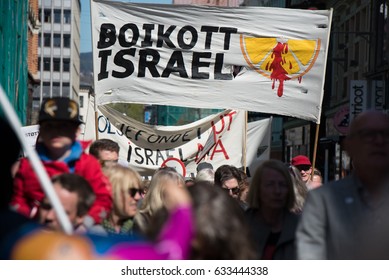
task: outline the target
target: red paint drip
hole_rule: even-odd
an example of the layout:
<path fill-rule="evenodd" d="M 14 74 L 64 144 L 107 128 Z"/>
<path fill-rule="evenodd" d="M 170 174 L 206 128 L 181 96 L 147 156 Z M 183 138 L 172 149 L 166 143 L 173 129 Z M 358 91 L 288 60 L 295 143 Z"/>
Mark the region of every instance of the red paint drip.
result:
<path fill-rule="evenodd" d="M 277 94 L 280 98 L 283 95 L 284 81 L 291 79 L 287 76 L 287 72 L 282 66 L 285 62 L 285 57 L 282 55 L 288 53 L 288 47 L 287 43 L 284 43 L 278 42 L 276 46 L 273 49 L 273 51 L 271 57 L 273 60 L 269 68 L 271 72 L 270 78 L 273 80 L 272 89 L 274 89 L 276 79 L 277 80 L 279 81 L 278 91 L 277 89 Z M 290 65 L 291 67 L 291 62 Z"/>

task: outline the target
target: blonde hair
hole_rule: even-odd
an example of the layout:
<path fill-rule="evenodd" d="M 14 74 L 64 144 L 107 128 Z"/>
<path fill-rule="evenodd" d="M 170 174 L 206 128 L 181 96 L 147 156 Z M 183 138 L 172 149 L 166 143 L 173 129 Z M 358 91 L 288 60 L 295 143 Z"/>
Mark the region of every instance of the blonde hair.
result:
<path fill-rule="evenodd" d="M 288 195 L 287 202 L 284 209 L 292 210 L 295 204 L 295 196 L 292 178 L 287 166 L 282 162 L 278 160 L 266 160 L 257 168 L 251 181 L 251 182 L 247 199 L 250 208 L 254 208 L 261 209 L 261 194 L 260 189 L 262 184 L 264 169 L 271 169 L 276 171 L 280 173 L 285 179 L 287 185 L 288 191 Z"/>
<path fill-rule="evenodd" d="M 172 168 L 166 167 L 168 168 L 161 168 L 156 171 L 151 179 L 148 191 L 142 202 L 142 204 L 135 218 L 137 225 L 142 232 L 146 231 L 148 226 L 148 222 L 151 216 L 152 216 L 159 210 L 165 207 L 164 196 L 164 188 L 168 181 L 172 181 L 180 186 L 184 187 L 185 183 L 184 178 Z"/>
<path fill-rule="evenodd" d="M 121 217 L 125 217 L 128 215 L 124 211 L 124 200 L 123 193 L 128 196 L 128 189 L 133 188 L 142 188 L 142 181 L 141 177 L 138 172 L 130 168 L 119 165 L 112 165 L 114 166 L 105 167 L 104 170 L 105 175 L 107 176 L 112 186 L 112 194 L 115 214 Z"/>

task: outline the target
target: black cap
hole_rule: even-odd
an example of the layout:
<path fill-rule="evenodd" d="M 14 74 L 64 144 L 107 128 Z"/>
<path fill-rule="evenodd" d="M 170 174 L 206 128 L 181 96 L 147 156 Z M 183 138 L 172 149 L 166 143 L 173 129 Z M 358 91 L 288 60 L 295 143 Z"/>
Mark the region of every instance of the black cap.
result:
<path fill-rule="evenodd" d="M 213 171 L 213 167 L 212 164 L 206 162 L 202 162 L 198 164 L 196 168 L 196 171 L 199 172 L 200 170 L 207 169 L 212 169 Z"/>
<path fill-rule="evenodd" d="M 56 97 L 52 98 L 45 99 L 41 106 L 39 117 L 39 124 L 46 121 L 68 121 L 80 124 L 82 123 L 79 118 L 79 106 L 75 101 L 70 99 L 66 97 Z"/>

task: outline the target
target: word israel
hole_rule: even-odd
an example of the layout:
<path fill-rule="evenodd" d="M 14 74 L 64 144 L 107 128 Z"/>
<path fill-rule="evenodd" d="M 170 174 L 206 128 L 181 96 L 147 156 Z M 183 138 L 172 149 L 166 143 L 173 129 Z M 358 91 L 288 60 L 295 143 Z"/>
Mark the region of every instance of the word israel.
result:
<path fill-rule="evenodd" d="M 98 52 L 98 56 L 100 60 L 100 69 L 98 75 L 98 81 L 106 79 L 110 76 L 121 79 L 128 77 L 134 74 L 138 77 L 145 77 L 147 72 L 154 78 L 168 78 L 172 75 L 177 75 L 182 78 L 203 79 L 210 79 L 212 73 L 215 80 L 232 80 L 233 76 L 231 72 L 223 73 L 224 55 L 224 51 L 229 50 L 231 38 L 232 34 L 238 33 L 238 29 L 230 27 L 222 27 L 205 25 L 201 26 L 199 30 L 189 24 L 182 27 L 178 27 L 174 25 L 152 24 L 145 24 L 141 27 L 132 23 L 125 24 L 117 30 L 116 25 L 109 23 L 103 23 L 100 27 L 99 39 L 97 43 Z M 170 57 L 166 63 L 166 59 L 161 59 L 161 54 L 159 50 L 163 48 L 165 53 L 167 49 L 171 49 Z M 222 46 L 220 52 L 206 51 L 199 50 L 206 50 L 217 49 L 216 46 Z M 112 48 L 116 43 L 121 47 L 114 53 Z M 119 68 L 109 69 L 108 65 L 112 63 Z M 214 39 L 224 43 L 213 45 Z M 199 51 L 187 51 L 195 49 Z"/>

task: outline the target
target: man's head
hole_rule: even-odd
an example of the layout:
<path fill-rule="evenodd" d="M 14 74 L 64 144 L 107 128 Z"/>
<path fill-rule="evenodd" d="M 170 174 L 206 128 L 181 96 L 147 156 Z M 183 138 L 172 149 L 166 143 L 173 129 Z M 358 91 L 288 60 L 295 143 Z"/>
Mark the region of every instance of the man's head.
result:
<path fill-rule="evenodd" d="M 215 180 L 215 186 L 218 186 L 227 191 L 229 195 L 237 199 L 238 199 L 239 193 L 240 193 L 240 189 L 241 175 L 239 169 L 234 166 L 230 165 L 223 165 L 216 169 L 214 178 Z"/>
<path fill-rule="evenodd" d="M 119 152 L 120 148 L 118 144 L 114 141 L 109 139 L 99 139 L 95 141 L 94 141 L 90 147 L 89 149 L 89 153 L 99 160 L 102 166 L 105 166 L 113 163 L 114 164 L 118 162 L 119 156 Z"/>
<path fill-rule="evenodd" d="M 54 177 L 52 179 L 53 186 L 66 213 L 71 223 L 75 229 L 82 224 L 85 216 L 95 200 L 95 195 L 89 183 L 82 177 L 76 174 L 62 174 Z M 39 222 L 50 229 L 60 231 L 61 229 L 59 222 L 50 201 L 45 197 L 39 209 Z"/>
<path fill-rule="evenodd" d="M 358 115 L 353 121 L 350 126 L 349 135 L 345 138 L 344 147 L 348 153 L 352 160 L 353 165 L 357 173 L 363 173 L 387 175 L 389 168 L 389 116 L 379 111 L 367 111 Z"/>
<path fill-rule="evenodd" d="M 65 97 L 55 97 L 44 100 L 41 107 L 39 115 L 39 122 L 40 128 L 39 141 L 42 141 L 50 153 L 58 153 L 69 148 L 76 139 L 79 129 L 79 125 L 82 123 L 79 119 L 79 111 L 78 104 L 74 101 Z"/>
<path fill-rule="evenodd" d="M 302 179 L 306 184 L 309 181 L 312 170 L 312 165 L 308 157 L 307 157 L 303 155 L 299 155 L 292 158 L 291 165 L 295 166 L 300 172 Z"/>

